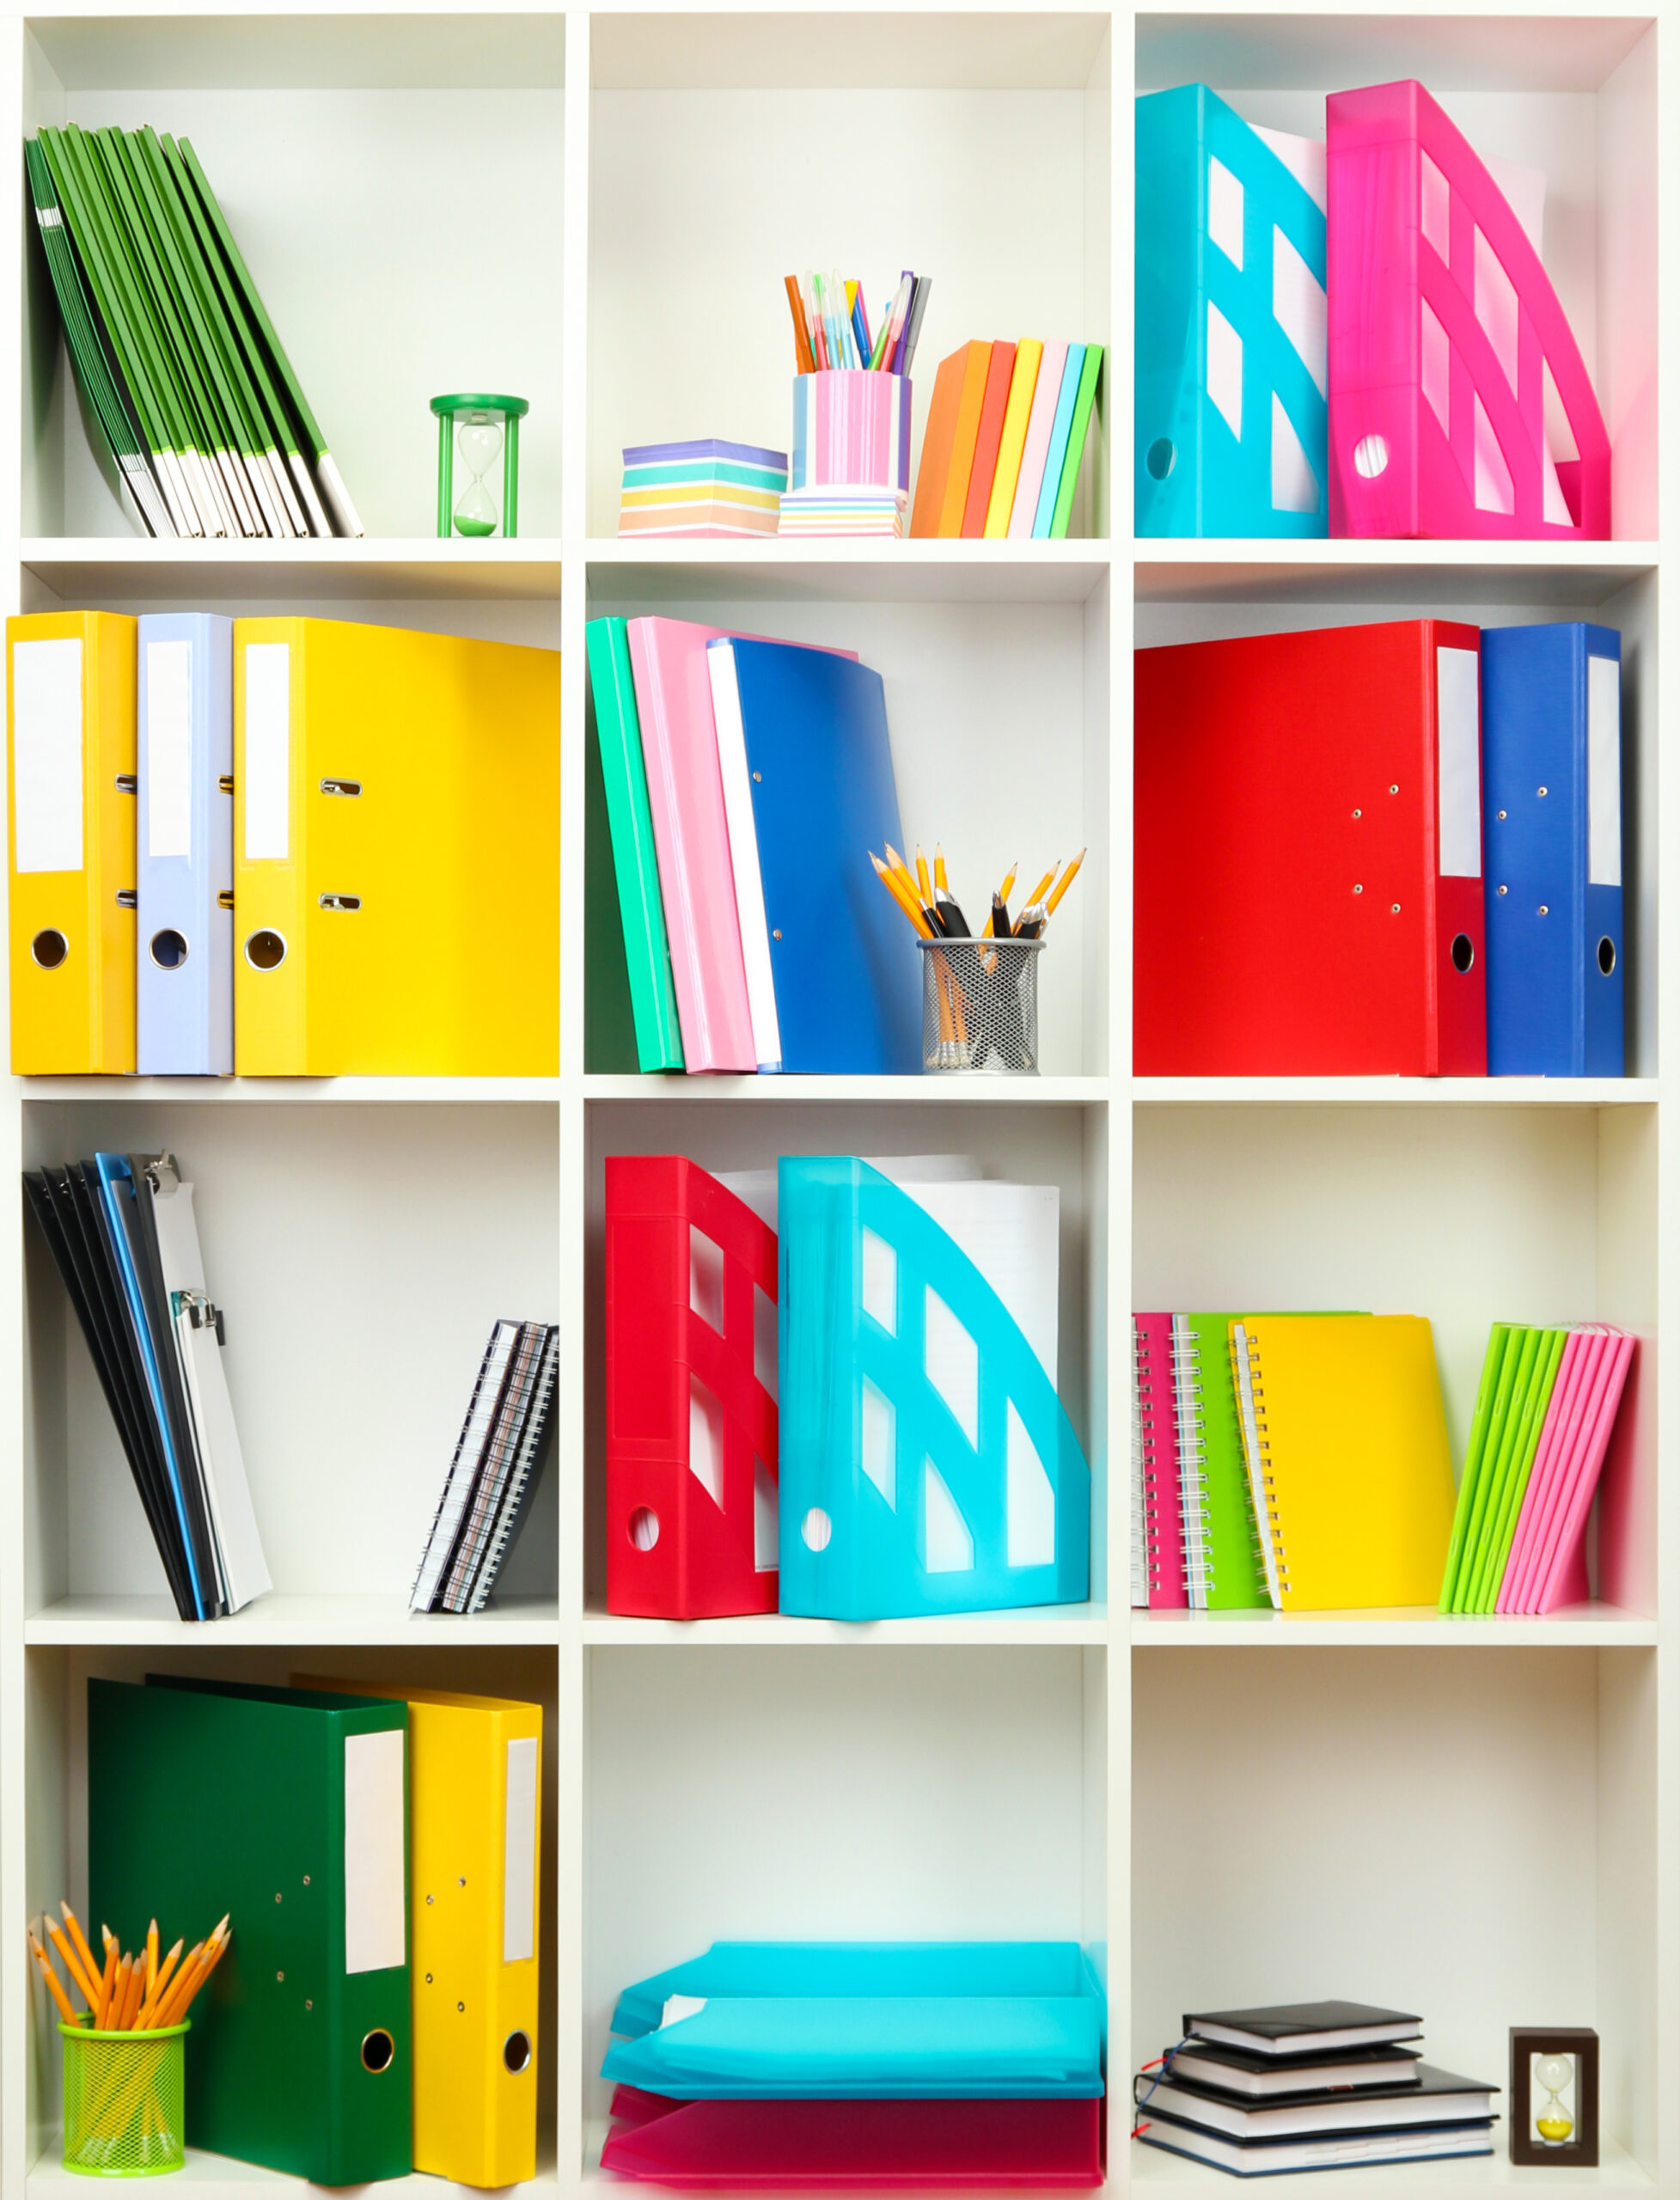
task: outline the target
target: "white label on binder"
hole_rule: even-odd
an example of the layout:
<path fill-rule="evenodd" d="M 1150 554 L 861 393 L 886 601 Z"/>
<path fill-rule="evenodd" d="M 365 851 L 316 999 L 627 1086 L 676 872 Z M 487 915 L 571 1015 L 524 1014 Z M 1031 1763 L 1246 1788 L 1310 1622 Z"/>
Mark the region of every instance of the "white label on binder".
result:
<path fill-rule="evenodd" d="M 1617 659 L 1590 655 L 1587 661 L 1588 761 L 1588 883 L 1618 887 L 1622 885 L 1620 666 Z"/>
<path fill-rule="evenodd" d="M 349 1975 L 402 1965 L 406 1961 L 405 1732 L 397 1728 L 346 1737 L 345 1743 L 345 1966 Z"/>
<path fill-rule="evenodd" d="M 148 642 L 146 668 L 147 697 L 145 795 L 148 814 L 147 848 L 149 858 L 192 858 L 192 791 L 191 643 L 186 639 Z"/>
<path fill-rule="evenodd" d="M 284 643 L 250 644 L 245 649 L 244 859 L 247 861 L 289 858 L 290 742 L 290 645 Z"/>
<path fill-rule="evenodd" d="M 20 872 L 77 871 L 83 867 L 83 798 L 82 645 L 79 637 L 17 643 L 12 652 L 12 677 L 15 869 Z"/>
<path fill-rule="evenodd" d="M 535 1954 L 536 1854 L 537 1849 L 539 1744 L 535 1737 L 513 1739 L 507 1744 L 504 1889 L 504 1962 L 527 1960 Z"/>
<path fill-rule="evenodd" d="M 1439 871 L 1441 876 L 1475 877 L 1481 875 L 1481 839 L 1479 761 L 1479 652 L 1443 646 L 1437 650 Z"/>

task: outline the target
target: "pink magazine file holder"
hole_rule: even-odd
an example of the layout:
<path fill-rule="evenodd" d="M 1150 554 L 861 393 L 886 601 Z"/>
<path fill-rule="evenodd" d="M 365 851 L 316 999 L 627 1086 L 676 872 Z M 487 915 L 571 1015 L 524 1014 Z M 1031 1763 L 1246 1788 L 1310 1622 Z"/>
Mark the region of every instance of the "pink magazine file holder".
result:
<path fill-rule="evenodd" d="M 1076 2190 L 1097 2188 L 1104 2176 L 1102 2099 L 676 2100 L 620 2084 L 610 2105 L 614 2124 L 601 2155 L 603 2170 L 680 2190 L 808 2191 Z"/>
<path fill-rule="evenodd" d="M 909 492 L 913 391 L 907 376 L 869 370 L 826 370 L 795 377 L 793 386 L 793 442 L 789 491 L 829 486 L 878 486 Z"/>
<path fill-rule="evenodd" d="M 773 1612 L 778 1607 L 777 1532 L 778 1412 L 773 1391 L 759 1375 L 773 1369 L 778 1252 L 776 1233 L 736 1195 L 683 1156 L 608 1157 L 605 1169 L 606 1494 L 608 1609 L 612 1614 L 688 1619 Z"/>
<path fill-rule="evenodd" d="M 1334 537 L 1604 540 L 1610 535 L 1610 445 L 1580 352 L 1533 244 L 1476 153 L 1424 88 L 1409 80 L 1333 95 L 1327 100 L 1330 535 Z M 1555 457 L 1547 446 L 1544 383 L 1548 369 L 1575 446 L 1575 458 Z"/>

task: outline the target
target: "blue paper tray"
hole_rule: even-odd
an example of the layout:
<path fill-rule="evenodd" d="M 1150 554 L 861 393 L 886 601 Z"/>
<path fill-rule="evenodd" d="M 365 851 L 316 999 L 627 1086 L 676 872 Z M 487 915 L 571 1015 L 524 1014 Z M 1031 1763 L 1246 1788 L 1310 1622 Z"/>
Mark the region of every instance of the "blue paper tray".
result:
<path fill-rule="evenodd" d="M 616 2008 L 602 2076 L 675 2099 L 1099 2097 L 1103 2092 L 1104 1995 L 1077 1942 L 873 1943 L 729 1942 L 626 1989 Z M 705 1999 L 705 2008 L 662 2028 L 665 1999 L 674 1994 Z"/>

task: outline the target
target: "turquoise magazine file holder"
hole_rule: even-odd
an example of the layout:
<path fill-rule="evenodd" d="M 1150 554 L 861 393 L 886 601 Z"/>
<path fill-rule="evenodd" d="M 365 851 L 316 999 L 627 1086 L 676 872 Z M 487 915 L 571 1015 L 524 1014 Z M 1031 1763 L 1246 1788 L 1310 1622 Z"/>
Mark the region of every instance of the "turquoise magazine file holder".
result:
<path fill-rule="evenodd" d="M 1326 217 L 1322 205 L 1263 138 L 1206 86 L 1193 84 L 1139 97 L 1135 106 L 1136 208 L 1134 474 L 1135 534 L 1150 537 L 1324 537 L 1328 532 L 1328 339 Z"/>
<path fill-rule="evenodd" d="M 782 1158 L 779 1166 L 779 1607 L 784 1613 L 864 1620 L 1083 1601 L 1089 1595 L 1090 1473 L 1051 1378 L 987 1280 L 932 1218 L 897 1185 L 859 1158 Z M 973 1367 L 972 1432 L 929 1376 L 927 1352 L 930 1309 L 943 1341 Z"/>
<path fill-rule="evenodd" d="M 602 2077 L 675 2099 L 1095 2098 L 1103 2093 L 1104 1995 L 1087 1958 L 1077 1942 L 875 1943 L 719 1942 L 705 1954 L 629 1987 L 617 2002 Z M 665 2014 L 671 1995 L 696 2006 Z"/>

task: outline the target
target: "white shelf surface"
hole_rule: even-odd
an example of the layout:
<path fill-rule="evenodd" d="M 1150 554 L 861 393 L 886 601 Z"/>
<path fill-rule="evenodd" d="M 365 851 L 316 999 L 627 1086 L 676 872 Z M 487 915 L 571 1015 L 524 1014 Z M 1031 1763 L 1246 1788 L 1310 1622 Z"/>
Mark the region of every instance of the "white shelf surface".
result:
<path fill-rule="evenodd" d="M 20 547 L 21 565 L 64 601 L 73 603 L 120 597 L 139 602 L 187 601 L 229 602 L 278 597 L 365 600 L 553 599 L 560 595 L 561 546 L 551 538 L 496 540 L 473 546 L 446 539 L 333 538 L 290 541 L 158 540 L 118 537 L 24 539 Z"/>
<path fill-rule="evenodd" d="M 1111 569 L 1111 547 L 1101 540 L 997 541 L 909 538 L 901 541 L 805 539 L 649 541 L 612 537 L 592 540 L 585 546 L 592 596 L 630 595 L 693 602 L 752 595 L 771 599 L 938 601 L 1084 602 Z"/>
<path fill-rule="evenodd" d="M 559 1079 L 473 1077 L 170 1078 L 89 1076 L 13 1078 L 14 1096 L 24 1103 L 113 1102 L 209 1104 L 553 1104 L 560 1098 L 563 1084 Z"/>
<path fill-rule="evenodd" d="M 1110 1082 L 1105 1077 L 975 1075 L 878 1076 L 584 1075 L 583 1098 L 592 1102 L 656 1102 L 663 1103 L 734 1102 L 837 1103 L 1001 1104 L 1010 1106 L 1095 1106 L 1108 1103 Z"/>
<path fill-rule="evenodd" d="M 1376 608 L 1415 606 L 1420 596 L 1516 608 L 1603 605 L 1635 578 L 1657 569 L 1658 546 L 1646 542 L 1489 541 L 1342 540 L 1139 539 L 1132 547 L 1133 592 L 1137 602 L 1367 603 Z"/>
<path fill-rule="evenodd" d="M 623 1617 L 593 1610 L 582 1622 L 583 1646 L 594 1649 L 651 1644 L 773 1647 L 808 1645 L 893 1646 L 999 1645 L 1104 1645 L 1109 1638 L 1109 1622 L 1103 1607 L 1088 1604 L 862 1622 L 776 1615 L 692 1621 Z"/>
<path fill-rule="evenodd" d="M 1506 2126 L 1502 2121 L 1493 2127 L 1496 2152 L 1491 2156 L 1336 2170 L 1335 2192 L 1353 2200 L 1378 2200 L 1378 2196 L 1424 2193 L 1431 2200 L 1479 2200 L 1492 2191 L 1591 2196 L 1591 2200 L 1610 2200 L 1610 2195 L 1651 2193 L 1654 2183 L 1634 2159 L 1611 2142 L 1602 2142 L 1598 2169 L 1515 2166 L 1506 2157 Z M 1229 2191 L 1231 2180 L 1219 2170 L 1142 2143 L 1127 2144 L 1127 2173 L 1132 2185 L 1170 2185 L 1183 2190 L 1195 2187 L 1209 2196 Z M 1317 2200 L 1323 2189 L 1322 2172 L 1268 2177 L 1264 2185 L 1269 2200 Z M 1111 2127 L 1111 2176 L 1115 2142 Z"/>
<path fill-rule="evenodd" d="M 1430 1607 L 1288 1612 L 1249 1610 L 1131 1611 L 1130 1638 L 1133 1648 L 1410 1647 L 1516 1649 L 1552 1647 L 1656 1647 L 1659 1639 L 1658 1621 L 1611 1604 L 1596 1602 L 1565 1607 L 1543 1617 L 1445 1616 Z"/>
<path fill-rule="evenodd" d="M 273 1594 L 257 1599 L 235 1615 L 204 1624 L 180 1621 L 168 1597 L 73 1595 L 52 1603 L 25 1621 L 24 1638 L 27 1646 L 171 1647 L 216 1651 L 226 1647 L 313 1646 L 443 1648 L 557 1645 L 559 1638 L 558 1608 L 551 1599 L 508 1598 L 473 1616 L 412 1613 L 400 1596 Z"/>
<path fill-rule="evenodd" d="M 1659 1080 L 1653 1078 L 1566 1079 L 1515 1077 L 1472 1079 L 1393 1077 L 1132 1078 L 1129 1097 L 1139 1104 L 1212 1105 L 1340 1105 L 1356 1104 L 1496 1107 L 1602 1107 L 1654 1105 L 1659 1098 Z"/>
<path fill-rule="evenodd" d="M 300 2197 L 337 2190 L 309 2184 L 292 2175 L 188 2148 L 182 2169 L 169 2177 L 172 2190 L 191 2190 L 195 2200 L 252 2200 L 252 2196 L 285 2192 Z M 415 2172 L 354 2188 L 358 2193 L 377 2193 L 380 2200 L 447 2200 L 456 2194 L 463 2200 L 480 2190 L 431 2175 Z M 73 2200 L 88 2188 L 87 2175 L 66 2170 L 56 2157 L 58 2135 L 54 2133 L 52 2147 L 27 2173 L 27 2193 L 33 2200 L 50 2192 L 56 2200 Z M 545 2149 L 539 2136 L 539 2175 L 533 2180 L 498 2189 L 498 2200 L 551 2200 L 560 2190 L 551 2159 L 545 2164 L 541 2158 Z"/>

